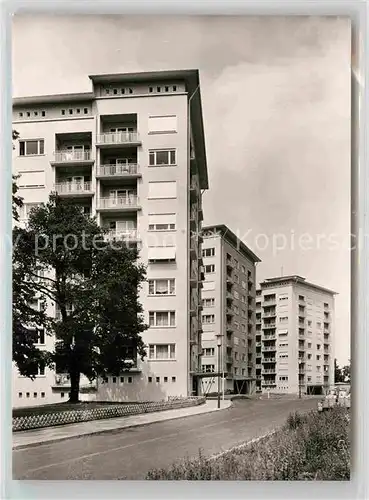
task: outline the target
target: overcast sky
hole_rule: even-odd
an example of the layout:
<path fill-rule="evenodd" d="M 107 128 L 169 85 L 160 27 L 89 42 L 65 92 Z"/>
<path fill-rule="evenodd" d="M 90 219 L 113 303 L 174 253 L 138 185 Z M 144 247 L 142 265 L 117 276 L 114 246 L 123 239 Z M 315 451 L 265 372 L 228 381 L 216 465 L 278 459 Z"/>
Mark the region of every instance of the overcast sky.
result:
<path fill-rule="evenodd" d="M 175 69 L 199 68 L 200 72 L 210 189 L 204 196 L 205 224 L 228 224 L 262 260 L 257 269 L 259 280 L 284 274 L 297 274 L 339 293 L 336 299 L 336 353 L 339 363 L 346 363 L 349 357 L 350 299 L 349 235 L 350 231 L 350 28 L 348 20 L 331 18 L 235 17 L 168 17 L 79 16 L 67 17 L 38 15 L 15 17 L 13 43 L 13 96 L 91 91 L 88 74 Z"/>

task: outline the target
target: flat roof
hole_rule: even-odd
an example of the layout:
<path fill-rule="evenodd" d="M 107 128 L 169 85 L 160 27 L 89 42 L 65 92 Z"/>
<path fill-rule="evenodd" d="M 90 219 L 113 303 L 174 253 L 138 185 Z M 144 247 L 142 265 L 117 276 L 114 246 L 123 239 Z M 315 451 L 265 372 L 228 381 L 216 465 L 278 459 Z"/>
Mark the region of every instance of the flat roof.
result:
<path fill-rule="evenodd" d="M 194 145 L 195 154 L 199 171 L 200 189 L 209 189 L 205 139 L 199 73 L 199 69 L 186 69 L 184 70 L 172 70 L 126 73 L 88 75 L 93 84 L 98 83 L 121 82 L 148 82 L 161 81 L 171 79 L 185 82 L 188 93 L 189 105 L 189 117 L 193 129 Z M 13 99 L 13 106 L 69 102 L 93 101 L 96 97 L 93 92 L 87 92 L 83 93 L 61 94 L 39 96 L 19 97 Z"/>
<path fill-rule="evenodd" d="M 278 284 L 287 281 L 293 284 L 298 284 L 304 286 L 304 285 L 308 287 L 316 289 L 332 295 L 337 295 L 338 293 L 334 291 L 316 284 L 306 281 L 306 278 L 302 277 L 298 275 L 287 275 L 289 276 L 284 276 L 269 278 L 265 279 L 264 281 L 260 283 L 261 288 L 266 285 Z"/>
<path fill-rule="evenodd" d="M 254 262 L 261 262 L 261 259 L 241 240 L 226 226 L 226 225 L 222 224 L 220 225 L 206 226 L 202 228 L 204 232 L 205 231 L 214 231 L 221 234 L 223 238 L 234 246 L 243 253 Z"/>

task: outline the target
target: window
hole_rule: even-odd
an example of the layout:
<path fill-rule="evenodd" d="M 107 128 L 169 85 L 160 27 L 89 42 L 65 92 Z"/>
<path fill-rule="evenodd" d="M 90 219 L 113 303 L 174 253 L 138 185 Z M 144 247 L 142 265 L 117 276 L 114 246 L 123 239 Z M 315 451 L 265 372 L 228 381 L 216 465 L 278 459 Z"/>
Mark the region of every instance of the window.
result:
<path fill-rule="evenodd" d="M 149 93 L 152 93 L 153 91 L 153 87 L 149 87 Z"/>
<path fill-rule="evenodd" d="M 215 256 L 215 248 L 207 248 L 202 250 L 202 256 L 205 257 L 211 257 Z"/>
<path fill-rule="evenodd" d="M 204 281 L 203 284 L 203 291 L 210 291 L 215 290 L 215 282 L 213 281 Z"/>
<path fill-rule="evenodd" d="M 279 379 L 281 381 L 288 381 L 288 376 L 280 376 Z"/>
<path fill-rule="evenodd" d="M 24 203 L 19 212 L 20 218 L 22 220 L 28 219 L 32 209 L 40 206 L 40 203 Z"/>
<path fill-rule="evenodd" d="M 279 347 L 288 347 L 288 343 L 279 343 Z"/>
<path fill-rule="evenodd" d="M 20 174 L 20 176 L 18 182 L 18 186 L 23 188 L 30 187 L 44 187 L 45 185 L 45 172 L 43 171 L 22 171 L 18 173 Z"/>
<path fill-rule="evenodd" d="M 166 375 L 164 378 L 164 383 L 167 383 L 168 382 L 168 378 Z"/>
<path fill-rule="evenodd" d="M 155 199 L 165 199 L 176 198 L 177 194 L 176 193 L 176 181 L 166 181 L 162 182 L 149 182 L 148 189 L 148 198 Z"/>
<path fill-rule="evenodd" d="M 88 114 L 88 108 L 84 108 L 84 114 Z"/>
<path fill-rule="evenodd" d="M 202 303 L 203 307 L 214 307 L 215 305 L 215 298 L 204 298 L 206 299 L 202 299 Z"/>
<path fill-rule="evenodd" d="M 29 398 L 30 397 L 30 393 L 28 392 L 26 392 L 26 397 Z"/>
<path fill-rule="evenodd" d="M 288 322 L 288 316 L 284 316 L 279 318 L 280 323 L 284 323 Z"/>
<path fill-rule="evenodd" d="M 215 372 L 215 365 L 211 364 L 206 364 L 202 365 L 202 371 L 206 373 L 210 373 Z"/>
<path fill-rule="evenodd" d="M 321 328 L 321 322 L 317 322 L 316 324 L 317 328 Z"/>
<path fill-rule="evenodd" d="M 279 358 L 284 359 L 288 358 L 288 354 L 286 353 L 280 353 L 279 356 Z"/>
<path fill-rule="evenodd" d="M 317 350 L 320 350 L 321 346 L 321 344 L 317 344 Z"/>
<path fill-rule="evenodd" d="M 19 117 L 23 117 L 23 113 L 21 112 L 19 112 Z M 21 393 L 20 392 L 20 394 L 21 394 Z"/>
<path fill-rule="evenodd" d="M 149 166 L 165 166 L 176 165 L 176 152 L 175 148 L 170 150 L 153 150 L 149 151 Z"/>
<path fill-rule="evenodd" d="M 69 109 L 69 114 L 72 115 L 73 113 L 73 109 Z"/>
<path fill-rule="evenodd" d="M 149 359 L 154 360 L 162 360 L 175 359 L 176 355 L 176 348 L 175 344 L 150 344 L 149 347 Z"/>
<path fill-rule="evenodd" d="M 19 392 L 18 395 L 19 398 L 22 398 L 22 392 Z"/>
<path fill-rule="evenodd" d="M 321 359 L 321 355 L 316 355 L 316 360 L 320 360 Z"/>
<path fill-rule="evenodd" d="M 64 392 L 61 392 L 60 396 L 61 394 L 61 398 L 64 398 Z"/>
<path fill-rule="evenodd" d="M 305 301 L 305 297 L 301 295 L 298 296 L 298 297 L 300 301 Z"/>
<path fill-rule="evenodd" d="M 312 348 L 312 343 L 310 342 L 309 341 L 308 346 L 309 349 Z"/>
<path fill-rule="evenodd" d="M 213 264 L 209 265 L 205 265 L 205 273 L 214 273 L 215 271 L 215 265 Z"/>
<path fill-rule="evenodd" d="M 148 382 L 151 383 L 152 383 L 152 378 L 150 375 L 148 378 Z"/>
<path fill-rule="evenodd" d="M 212 356 L 216 355 L 215 354 L 215 348 L 204 348 L 203 351 L 203 356 L 207 357 Z"/>
<path fill-rule="evenodd" d="M 149 133 L 169 133 L 177 131 L 177 119 L 176 115 L 168 115 L 166 116 L 150 116 L 149 118 L 148 129 Z"/>
<path fill-rule="evenodd" d="M 42 139 L 39 139 L 35 140 L 23 140 L 19 141 L 19 155 L 22 156 L 26 156 L 43 155 L 44 153 L 44 140 Z"/>
<path fill-rule="evenodd" d="M 45 333 L 44 328 L 39 328 L 38 330 L 37 328 L 38 339 L 37 344 L 43 345 L 44 343 L 45 345 Z"/>
<path fill-rule="evenodd" d="M 174 327 L 175 325 L 175 311 L 150 311 L 149 314 L 149 326 L 152 327 Z"/>
<path fill-rule="evenodd" d="M 176 247 L 163 246 L 161 247 L 149 247 L 148 250 L 148 258 L 149 262 L 159 262 L 163 261 L 168 262 L 174 262 L 176 259 Z"/>
<path fill-rule="evenodd" d="M 39 364 L 35 363 L 31 365 L 30 372 L 31 374 L 37 377 L 38 376 L 44 376 L 45 374 L 45 363 L 41 361 Z"/>
<path fill-rule="evenodd" d="M 149 295 L 174 295 L 175 293 L 175 279 L 156 279 L 152 280 L 149 280 Z"/>
<path fill-rule="evenodd" d="M 38 116 L 38 112 L 36 111 L 34 111 L 34 115 L 37 116 Z"/>
<path fill-rule="evenodd" d="M 65 111 L 63 108 L 61 111 L 62 116 L 63 115 L 65 115 Z"/>
<path fill-rule="evenodd" d="M 27 117 L 30 117 L 31 115 L 31 113 L 29 112 L 27 112 Z"/>
<path fill-rule="evenodd" d="M 116 383 L 117 382 L 117 378 L 115 377 L 113 377 L 112 380 L 113 383 Z"/>
<path fill-rule="evenodd" d="M 205 324 L 213 324 L 215 321 L 215 315 L 213 314 L 204 314 L 206 315 L 202 315 L 202 323 Z"/>
<path fill-rule="evenodd" d="M 175 85 L 172 87 L 174 92 L 177 91 L 177 86 Z"/>
<path fill-rule="evenodd" d="M 132 383 L 133 380 L 132 377 L 128 377 L 128 383 Z"/>
<path fill-rule="evenodd" d="M 312 321 L 310 320 L 308 320 L 307 323 L 308 326 L 312 326 Z"/>
<path fill-rule="evenodd" d="M 124 377 L 120 377 L 120 383 L 124 383 Z"/>
<path fill-rule="evenodd" d="M 148 219 L 148 227 L 149 231 L 171 231 L 176 229 L 176 214 L 172 213 L 166 214 L 149 214 Z"/>

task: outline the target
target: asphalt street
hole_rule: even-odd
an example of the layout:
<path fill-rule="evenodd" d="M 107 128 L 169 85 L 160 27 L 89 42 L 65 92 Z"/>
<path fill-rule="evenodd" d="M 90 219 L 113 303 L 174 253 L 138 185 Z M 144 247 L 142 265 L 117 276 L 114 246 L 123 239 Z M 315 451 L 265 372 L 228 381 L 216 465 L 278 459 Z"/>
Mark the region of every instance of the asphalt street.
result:
<path fill-rule="evenodd" d="M 13 478 L 28 480 L 104 480 L 127 479 L 134 480 L 143 479 L 151 468 L 166 467 L 176 460 L 188 456 L 197 456 L 200 448 L 207 455 L 215 454 L 264 434 L 283 424 L 289 414 L 294 411 L 306 411 L 317 407 L 317 399 L 271 400 L 238 400 L 228 409 L 206 414 L 165 421 L 134 428 L 128 428 L 104 434 L 73 438 L 65 441 L 42 444 L 25 449 L 13 450 Z"/>

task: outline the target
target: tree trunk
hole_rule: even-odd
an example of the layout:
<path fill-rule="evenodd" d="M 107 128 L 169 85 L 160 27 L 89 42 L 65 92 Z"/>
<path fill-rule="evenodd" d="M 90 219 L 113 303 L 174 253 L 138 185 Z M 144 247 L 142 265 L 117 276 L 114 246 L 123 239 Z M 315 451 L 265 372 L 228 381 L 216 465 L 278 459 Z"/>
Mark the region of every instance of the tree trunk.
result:
<path fill-rule="evenodd" d="M 80 377 L 80 373 L 77 371 L 71 370 L 70 374 L 71 388 L 69 399 L 69 402 L 74 403 L 78 403 L 79 401 L 79 393 Z"/>

